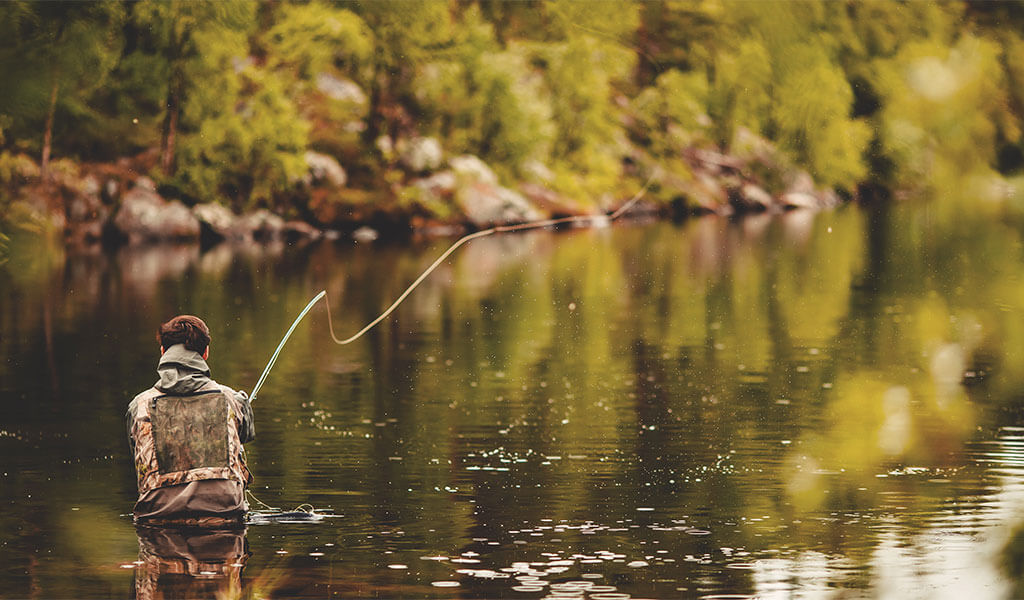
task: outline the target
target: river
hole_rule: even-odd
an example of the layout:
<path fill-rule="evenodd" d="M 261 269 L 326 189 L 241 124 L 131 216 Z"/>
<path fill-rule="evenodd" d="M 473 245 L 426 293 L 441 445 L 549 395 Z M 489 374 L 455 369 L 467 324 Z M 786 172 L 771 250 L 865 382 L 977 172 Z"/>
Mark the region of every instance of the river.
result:
<path fill-rule="evenodd" d="M 327 289 L 336 335 L 349 335 L 380 314 L 453 240 L 360 244 L 325 241 L 307 246 L 163 247 L 69 254 L 45 247 L 16 246 L 0 277 L 0 597 L 97 598 L 138 596 L 466 598 L 1010 598 L 1024 595 L 1024 251 L 1020 227 L 969 216 L 943 223 L 925 207 L 864 209 L 848 205 L 834 212 L 661 222 L 618 222 L 612 227 L 508 234 L 472 241 L 422 284 L 390 318 L 351 346 L 335 345 L 322 303 L 299 325 L 255 401 L 257 439 L 247 445 L 255 507 L 312 507 L 327 517 L 316 523 L 251 524 L 242 532 L 218 536 L 135 529 L 129 515 L 136 492 L 124 425 L 126 403 L 156 380 L 156 325 L 179 312 L 201 315 L 212 328 L 210 363 L 216 380 L 250 390 L 281 337 L 308 300 Z"/>

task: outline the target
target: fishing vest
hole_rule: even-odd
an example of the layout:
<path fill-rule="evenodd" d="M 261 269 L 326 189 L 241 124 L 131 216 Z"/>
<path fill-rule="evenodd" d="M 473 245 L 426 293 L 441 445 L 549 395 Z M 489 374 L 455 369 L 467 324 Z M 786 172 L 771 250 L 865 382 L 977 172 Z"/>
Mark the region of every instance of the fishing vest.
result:
<path fill-rule="evenodd" d="M 139 396 L 131 435 L 136 443 L 134 455 L 139 497 L 154 489 L 195 481 L 217 479 L 236 481 L 244 485 L 253 480 L 245 464 L 243 447 L 240 438 L 236 400 L 217 386 L 188 396 L 167 395 L 155 389 L 148 390 Z"/>

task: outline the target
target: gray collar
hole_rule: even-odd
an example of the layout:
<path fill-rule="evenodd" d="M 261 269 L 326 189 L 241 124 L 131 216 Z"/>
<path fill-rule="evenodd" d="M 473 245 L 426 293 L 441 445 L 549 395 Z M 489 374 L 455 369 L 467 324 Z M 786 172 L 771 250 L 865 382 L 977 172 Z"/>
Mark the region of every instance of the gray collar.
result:
<path fill-rule="evenodd" d="M 159 361 L 157 372 L 160 378 L 154 387 L 162 392 L 170 394 L 188 394 L 196 392 L 211 381 L 209 366 L 199 353 L 186 349 L 181 343 L 166 349 Z"/>

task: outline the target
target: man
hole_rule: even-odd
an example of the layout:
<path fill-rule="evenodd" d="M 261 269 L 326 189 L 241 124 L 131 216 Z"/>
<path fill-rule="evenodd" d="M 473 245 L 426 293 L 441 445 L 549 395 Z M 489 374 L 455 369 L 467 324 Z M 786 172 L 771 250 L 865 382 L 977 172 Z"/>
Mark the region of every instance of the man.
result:
<path fill-rule="evenodd" d="M 221 385 L 212 379 L 206 360 L 209 355 L 210 333 L 206 324 L 196 316 L 180 315 L 161 325 L 158 332 L 161 354 L 157 370 L 160 379 L 153 387 L 137 395 L 129 405 L 126 417 L 130 444 L 136 467 L 139 497 L 133 510 L 136 522 L 202 525 L 223 525 L 242 521 L 247 508 L 244 489 L 253 480 L 245 464 L 243 444 L 255 438 L 252 410 L 246 394 Z"/>

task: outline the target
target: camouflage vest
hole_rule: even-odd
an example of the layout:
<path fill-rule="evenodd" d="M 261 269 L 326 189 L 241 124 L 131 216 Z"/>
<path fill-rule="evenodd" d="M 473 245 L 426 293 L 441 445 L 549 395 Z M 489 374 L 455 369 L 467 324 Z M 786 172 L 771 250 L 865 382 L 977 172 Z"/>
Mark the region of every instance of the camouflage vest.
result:
<path fill-rule="evenodd" d="M 214 479 L 226 479 L 248 484 L 252 478 L 245 464 L 243 447 L 240 441 L 237 402 L 232 396 L 214 385 L 193 395 L 185 396 L 166 395 L 155 389 L 148 390 L 139 396 L 131 434 L 135 442 L 135 462 L 139 497 L 154 489 L 194 481 Z"/>

